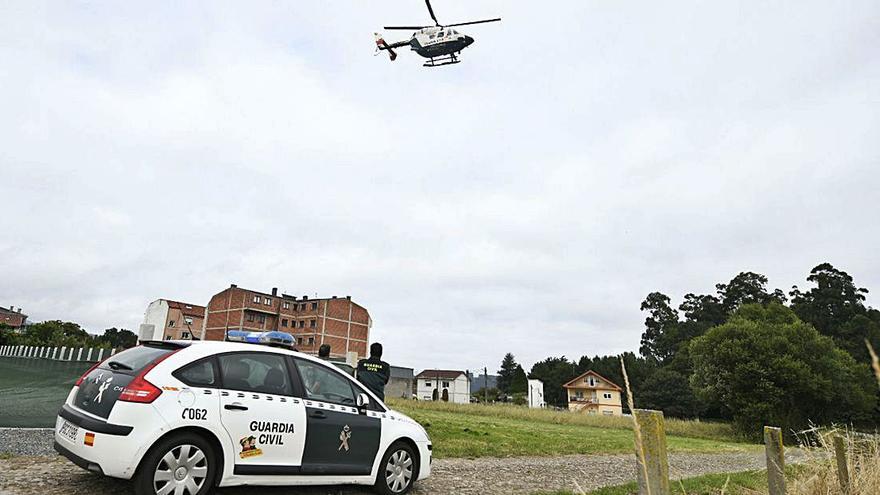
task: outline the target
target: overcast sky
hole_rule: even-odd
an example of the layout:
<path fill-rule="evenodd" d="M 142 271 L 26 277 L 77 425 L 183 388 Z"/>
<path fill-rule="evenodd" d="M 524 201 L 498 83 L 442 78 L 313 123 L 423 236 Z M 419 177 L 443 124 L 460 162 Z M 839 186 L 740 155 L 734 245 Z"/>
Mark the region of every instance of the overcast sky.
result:
<path fill-rule="evenodd" d="M 26 0 L 0 2 L 0 306 L 22 306 L 32 320 L 75 320 L 94 333 L 112 326 L 136 329 L 150 300 L 168 298 L 203 304 L 231 283 L 267 292 L 274 286 L 294 295 L 351 295 L 375 320 L 371 338 L 384 342 L 388 361 L 417 368 L 497 368 L 504 353 L 512 352 L 527 366 L 550 355 L 575 357 L 637 349 L 644 320 L 638 304 L 652 290 L 664 291 L 680 304 L 684 292 L 708 292 L 743 269 L 767 274 L 772 287 L 802 286 L 811 267 L 827 260 L 870 289 L 869 305 L 880 306 L 880 178 L 880 2 L 867 1 L 697 2 L 433 0 L 442 23 L 503 16 L 503 22 L 460 29 L 477 39 L 456 66 L 426 70 L 417 54 L 404 49 L 395 63 L 373 55 L 373 32 L 383 25 L 425 23 L 429 18 L 421 0 L 298 2 L 42 2 Z M 410 33 L 387 32 L 390 41 Z"/>

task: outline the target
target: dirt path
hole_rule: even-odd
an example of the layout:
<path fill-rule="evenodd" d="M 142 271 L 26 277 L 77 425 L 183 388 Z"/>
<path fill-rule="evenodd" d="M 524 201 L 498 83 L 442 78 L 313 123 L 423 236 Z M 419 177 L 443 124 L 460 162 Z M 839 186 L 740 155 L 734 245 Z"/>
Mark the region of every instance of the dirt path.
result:
<path fill-rule="evenodd" d="M 581 456 L 460 459 L 439 459 L 434 461 L 434 472 L 431 478 L 420 483 L 412 493 L 422 495 L 457 494 L 515 495 L 575 488 L 575 481 L 585 490 L 627 482 L 634 479 L 634 457 L 630 455 L 590 455 Z M 47 495 L 62 494 L 105 495 L 130 492 L 128 483 L 99 476 L 80 469 L 59 456 L 18 456 L 0 460 L 0 494 L 20 494 Z M 688 477 L 710 473 L 762 469 L 764 465 L 763 452 L 756 450 L 748 453 L 720 454 L 673 454 L 669 457 L 672 477 Z M 364 494 L 372 492 L 359 488 L 324 487 L 304 489 L 298 488 L 268 488 L 241 487 L 219 490 L 220 495 L 289 494 Z M 795 457 L 798 451 L 791 451 Z"/>

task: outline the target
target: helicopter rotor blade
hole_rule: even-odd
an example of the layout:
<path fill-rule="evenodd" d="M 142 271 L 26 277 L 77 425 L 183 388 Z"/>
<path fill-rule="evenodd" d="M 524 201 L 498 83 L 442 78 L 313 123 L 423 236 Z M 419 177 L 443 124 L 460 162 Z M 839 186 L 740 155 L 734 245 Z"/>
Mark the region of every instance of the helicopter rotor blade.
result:
<path fill-rule="evenodd" d="M 445 25 L 444 27 L 448 27 L 461 26 L 478 24 L 485 23 L 493 22 L 497 22 L 501 21 L 501 18 L 495 18 L 493 19 L 488 19 L 484 20 L 474 21 L 459 23 Z"/>
<path fill-rule="evenodd" d="M 384 26 L 384 29 L 389 30 L 418 30 L 422 29 L 426 27 L 432 27 L 430 26 Z"/>
<path fill-rule="evenodd" d="M 436 26 L 440 26 L 440 24 L 436 17 L 431 4 L 429 0 L 425 0 L 426 5 L 430 14 L 436 25 Z"/>

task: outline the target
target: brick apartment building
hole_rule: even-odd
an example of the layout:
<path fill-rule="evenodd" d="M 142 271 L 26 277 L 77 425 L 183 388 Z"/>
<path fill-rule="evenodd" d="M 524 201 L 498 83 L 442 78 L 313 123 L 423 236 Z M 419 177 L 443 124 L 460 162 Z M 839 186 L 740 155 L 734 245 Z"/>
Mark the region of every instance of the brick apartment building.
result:
<path fill-rule="evenodd" d="M 213 296 L 208 304 L 203 333 L 203 340 L 224 340 L 228 330 L 263 331 L 277 330 L 289 333 L 295 337 L 297 350 L 314 354 L 322 344 L 331 344 L 331 357 L 346 357 L 348 352 L 356 352 L 359 358 L 366 357 L 370 329 L 372 324 L 368 311 L 363 307 L 353 302 L 350 297 L 310 299 L 306 296 L 298 297 L 279 293 L 274 287 L 269 294 L 240 288 L 234 284 Z"/>
<path fill-rule="evenodd" d="M 144 322 L 139 328 L 139 340 L 186 340 L 199 337 L 202 331 L 206 307 L 189 303 L 163 299 L 159 299 L 150 303 L 145 313 Z"/>
<path fill-rule="evenodd" d="M 10 308 L 0 307 L 0 324 L 4 324 L 10 326 L 14 330 L 19 331 L 26 325 L 27 315 L 22 313 L 22 307 L 16 310 L 14 306 L 8 307 Z"/>

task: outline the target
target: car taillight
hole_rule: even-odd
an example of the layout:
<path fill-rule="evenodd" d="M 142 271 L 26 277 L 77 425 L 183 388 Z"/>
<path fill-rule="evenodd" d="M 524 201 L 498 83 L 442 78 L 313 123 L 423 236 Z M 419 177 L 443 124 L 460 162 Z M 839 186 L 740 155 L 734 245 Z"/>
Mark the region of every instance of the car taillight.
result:
<path fill-rule="evenodd" d="M 84 381 L 85 377 L 89 374 L 103 362 L 104 361 L 99 361 L 92 366 L 75 382 L 75 386 L 80 386 L 83 381 Z"/>
<path fill-rule="evenodd" d="M 139 375 L 126 386 L 120 394 L 118 400 L 127 402 L 148 403 L 152 403 L 161 393 L 160 389 L 144 379 L 142 375 Z"/>
<path fill-rule="evenodd" d="M 140 403 L 151 403 L 161 395 L 162 391 L 144 378 L 146 374 L 164 360 L 178 351 L 174 351 L 157 359 L 142 369 L 128 385 L 126 385 L 117 399 L 121 401 Z"/>

